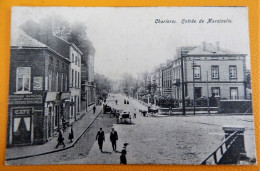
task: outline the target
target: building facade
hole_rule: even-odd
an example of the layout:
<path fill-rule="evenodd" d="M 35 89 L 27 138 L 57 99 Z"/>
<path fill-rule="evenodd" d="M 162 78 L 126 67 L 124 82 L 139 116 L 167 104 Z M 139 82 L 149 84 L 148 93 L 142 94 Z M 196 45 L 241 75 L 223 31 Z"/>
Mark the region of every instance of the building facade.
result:
<path fill-rule="evenodd" d="M 31 37 L 21 30 L 19 29 L 12 29 L 11 36 L 11 57 L 10 68 L 9 93 L 8 116 L 7 146 L 19 145 L 42 144 L 52 137 L 61 125 L 60 118 L 64 117 L 66 109 L 70 104 L 65 101 L 69 99 L 68 79 L 69 75 L 69 67 L 70 61 L 46 45 Z"/>
<path fill-rule="evenodd" d="M 81 59 L 83 54 L 82 53 L 77 47 L 76 45 L 72 44 L 70 44 L 70 51 L 69 55 L 70 63 L 70 71 L 69 76 L 70 74 L 69 85 L 71 94 L 70 99 L 71 104 L 70 109 L 69 123 L 71 124 L 75 122 L 78 118 L 80 118 L 83 113 L 81 111 Z"/>
<path fill-rule="evenodd" d="M 181 75 L 180 71 L 181 59 L 183 59 L 185 92 L 185 97 L 194 98 L 196 99 L 202 97 L 210 97 L 213 95 L 222 99 L 228 99 L 232 100 L 241 99 L 246 99 L 246 62 L 245 60 L 246 54 L 242 54 L 236 53 L 220 48 L 219 42 L 214 43 L 216 44 L 211 44 L 204 42 L 201 45 L 189 50 L 182 48 L 179 49 L 183 51 L 178 58 L 174 60 L 173 67 L 176 68 L 175 74 L 173 74 L 173 83 L 173 89 L 177 89 L 172 92 L 180 92 L 172 95 L 177 99 L 181 99 L 181 84 L 182 80 L 178 81 Z"/>
<path fill-rule="evenodd" d="M 71 105 L 66 106 L 66 113 L 64 116 L 65 121 L 69 123 L 69 124 L 73 124 L 82 114 L 81 109 L 81 70 L 82 58 L 83 54 L 76 45 L 67 41 L 65 37 L 63 38 L 53 35 L 52 27 L 49 27 L 48 21 L 44 21 L 48 23 L 39 24 L 29 20 L 26 24 L 22 25 L 22 29 L 30 36 L 43 43 L 58 53 L 66 58 L 70 61 L 69 70 L 69 77 L 63 79 L 68 79 L 69 83 L 69 88 L 70 94 L 67 103 Z M 58 73 L 55 73 L 56 77 L 58 77 Z M 63 75 L 60 76 L 63 77 Z"/>
<path fill-rule="evenodd" d="M 172 61 L 169 60 L 169 62 L 168 60 L 166 66 L 162 68 L 162 95 L 165 96 L 171 96 L 172 94 Z"/>

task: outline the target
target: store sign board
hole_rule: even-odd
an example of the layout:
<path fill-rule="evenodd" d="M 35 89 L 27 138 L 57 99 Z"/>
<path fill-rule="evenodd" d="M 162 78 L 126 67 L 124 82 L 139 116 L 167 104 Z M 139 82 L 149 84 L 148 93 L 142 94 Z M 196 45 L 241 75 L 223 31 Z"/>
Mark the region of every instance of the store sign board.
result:
<path fill-rule="evenodd" d="M 9 105 L 18 105 L 35 104 L 42 104 L 43 102 L 43 95 L 39 94 L 18 94 L 16 95 L 9 95 Z"/>
<path fill-rule="evenodd" d="M 43 90 L 43 77 L 33 77 L 33 90 Z"/>
<path fill-rule="evenodd" d="M 32 108 L 18 108 L 11 110 L 13 111 L 13 115 L 31 115 L 33 113 L 32 110 L 33 112 Z"/>

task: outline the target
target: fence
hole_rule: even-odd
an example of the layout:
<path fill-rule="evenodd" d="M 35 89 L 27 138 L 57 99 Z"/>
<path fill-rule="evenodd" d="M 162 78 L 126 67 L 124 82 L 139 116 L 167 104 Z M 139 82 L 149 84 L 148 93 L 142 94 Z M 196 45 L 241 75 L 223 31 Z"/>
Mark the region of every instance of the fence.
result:
<path fill-rule="evenodd" d="M 244 136 L 244 132 L 245 128 L 241 127 L 223 127 L 223 129 L 225 132 L 225 140 L 209 155 L 201 164 L 201 165 L 212 164 L 237 164 L 239 160 L 241 155 L 245 155 Z"/>

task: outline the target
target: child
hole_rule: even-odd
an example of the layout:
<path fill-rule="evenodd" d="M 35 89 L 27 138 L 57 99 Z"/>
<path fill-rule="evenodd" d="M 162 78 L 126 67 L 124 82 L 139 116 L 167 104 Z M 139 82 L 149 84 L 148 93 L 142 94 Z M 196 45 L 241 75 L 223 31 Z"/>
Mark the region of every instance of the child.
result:
<path fill-rule="evenodd" d="M 120 164 L 127 164 L 126 155 L 126 150 L 124 149 L 123 148 L 122 153 L 120 157 Z"/>

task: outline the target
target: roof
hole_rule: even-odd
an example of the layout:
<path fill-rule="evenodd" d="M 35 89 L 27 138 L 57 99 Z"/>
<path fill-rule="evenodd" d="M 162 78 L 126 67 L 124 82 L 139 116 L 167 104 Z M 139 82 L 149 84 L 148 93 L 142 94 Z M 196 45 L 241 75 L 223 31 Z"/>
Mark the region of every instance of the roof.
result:
<path fill-rule="evenodd" d="M 238 54 L 238 53 L 230 51 L 231 50 L 224 49 L 219 47 L 218 49 L 214 44 L 210 43 L 205 43 L 205 50 L 203 50 L 203 45 L 200 45 L 198 46 L 194 49 L 187 53 L 187 55 L 214 55 L 231 54 Z"/>
<path fill-rule="evenodd" d="M 40 48 L 46 48 L 47 46 L 39 41 L 33 38 L 28 35 L 22 30 L 21 29 L 12 27 L 11 32 L 11 46 L 16 47 L 23 47 Z"/>
<path fill-rule="evenodd" d="M 45 44 L 33 38 L 27 34 L 21 29 L 19 28 L 14 28 L 14 26 L 11 30 L 11 47 L 16 48 L 14 47 L 23 48 L 45 48 L 61 57 L 69 61 L 69 60 L 62 55 Z"/>

